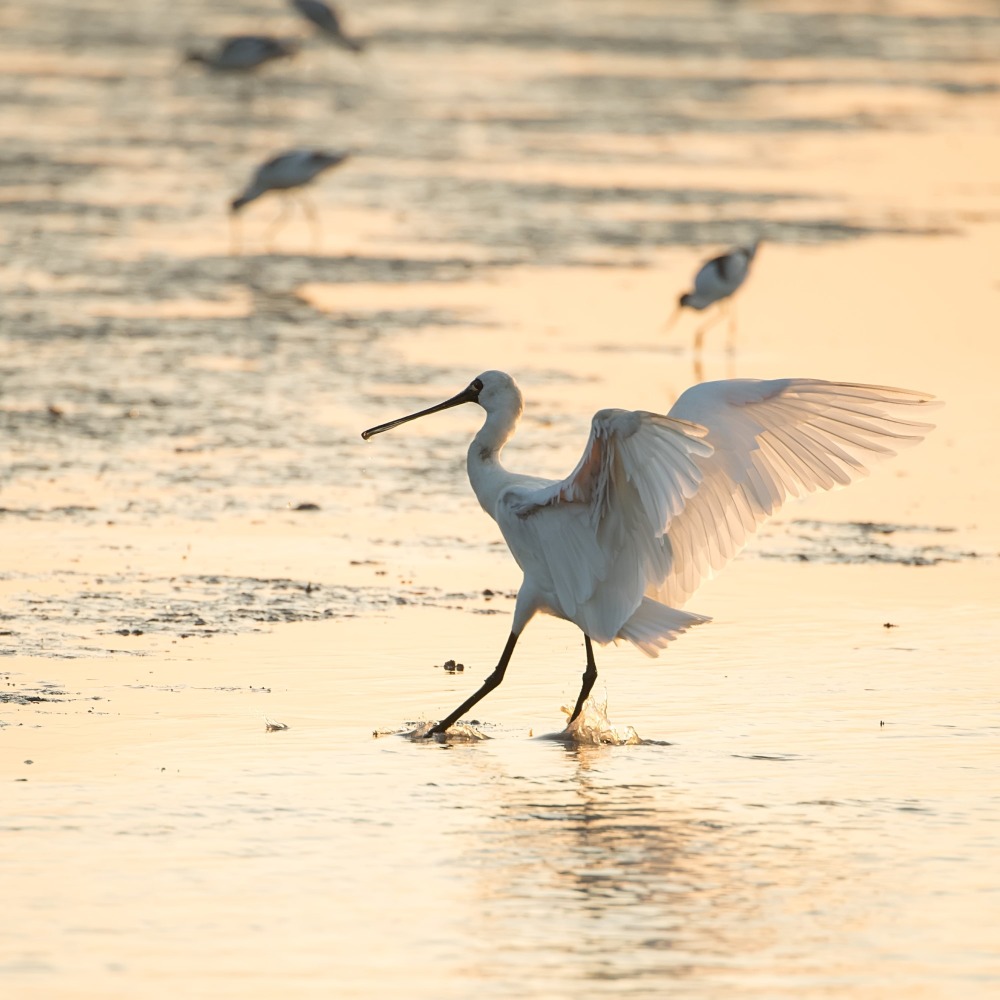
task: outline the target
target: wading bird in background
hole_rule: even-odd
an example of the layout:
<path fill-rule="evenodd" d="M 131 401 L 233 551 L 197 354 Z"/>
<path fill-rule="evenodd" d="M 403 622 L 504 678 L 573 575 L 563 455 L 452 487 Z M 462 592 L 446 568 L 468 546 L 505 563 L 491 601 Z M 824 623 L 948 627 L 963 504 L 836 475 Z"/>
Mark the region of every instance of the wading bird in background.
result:
<path fill-rule="evenodd" d="M 295 191 L 312 228 L 314 244 L 318 247 L 320 236 L 319 219 L 313 206 L 303 193 L 295 190 L 307 184 L 324 171 L 343 163 L 351 154 L 345 151 L 331 152 L 312 149 L 299 149 L 280 154 L 267 161 L 257 169 L 245 190 L 231 202 L 231 211 L 233 219 L 248 204 L 269 191 L 290 192 Z M 286 221 L 289 213 L 289 205 L 286 201 L 280 214 L 269 227 L 264 238 L 266 242 L 273 237 L 282 224 Z M 238 243 L 234 233 L 234 246 Z"/>
<path fill-rule="evenodd" d="M 359 54 L 365 47 L 363 42 L 346 34 L 341 25 L 339 16 L 333 8 L 322 0 L 291 0 L 292 6 L 306 19 L 314 25 L 328 38 L 342 47 Z"/>
<path fill-rule="evenodd" d="M 700 312 L 719 302 L 718 315 L 706 319 L 695 332 L 694 349 L 696 354 L 701 352 L 705 332 L 724 313 L 728 315 L 728 351 L 733 349 L 736 325 L 731 297 L 744 283 L 761 241 L 757 241 L 747 246 L 738 246 L 704 263 L 695 276 L 693 290 L 680 296 L 677 306 L 665 325 L 665 333 L 673 326 L 685 307 Z"/>
<path fill-rule="evenodd" d="M 294 40 L 283 40 L 269 36 L 244 35 L 225 39 L 220 42 L 215 52 L 210 53 L 194 51 L 188 53 L 186 61 L 200 63 L 213 70 L 228 72 L 250 72 L 270 61 L 293 57 L 299 51 L 300 43 Z"/>
<path fill-rule="evenodd" d="M 426 735 L 443 733 L 502 681 L 517 640 L 532 617 L 540 611 L 575 623 L 585 635 L 586 671 L 570 724 L 578 715 L 598 676 L 591 644 L 625 639 L 653 657 L 679 634 L 709 619 L 678 609 L 708 575 L 724 567 L 757 527 L 789 498 L 843 486 L 867 474 L 866 462 L 894 455 L 897 448 L 917 443 L 933 426 L 919 421 L 933 397 L 903 389 L 806 379 L 730 380 L 697 384 L 682 394 L 667 415 L 617 409 L 600 410 L 593 418 L 590 436 L 576 469 L 561 482 L 510 472 L 500 464 L 500 452 L 513 434 L 524 407 L 521 393 L 511 375 L 487 370 L 454 397 L 432 407 L 363 431 L 364 440 L 414 419 L 466 403 L 479 403 L 487 418 L 468 449 L 467 466 L 471 485 L 483 509 L 494 518 L 524 575 L 516 600 L 511 632 L 497 666 L 479 689 Z"/>

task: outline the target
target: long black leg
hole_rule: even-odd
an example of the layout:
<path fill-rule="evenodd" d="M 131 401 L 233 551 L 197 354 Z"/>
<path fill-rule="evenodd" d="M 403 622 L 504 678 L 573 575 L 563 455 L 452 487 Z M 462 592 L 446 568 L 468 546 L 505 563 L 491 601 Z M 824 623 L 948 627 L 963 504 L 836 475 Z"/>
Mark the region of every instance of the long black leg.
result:
<path fill-rule="evenodd" d="M 587 661 L 580 693 L 574 711 L 569 721 L 570 725 L 579 715 L 583 705 L 590 693 L 597 678 L 597 671 L 591 639 L 585 635 L 585 645 Z"/>
<path fill-rule="evenodd" d="M 427 736 L 443 733 L 469 710 L 490 692 L 500 685 L 518 639 L 518 634 L 511 632 L 498 664 L 479 689 L 453 712 L 434 726 L 427 732 Z"/>

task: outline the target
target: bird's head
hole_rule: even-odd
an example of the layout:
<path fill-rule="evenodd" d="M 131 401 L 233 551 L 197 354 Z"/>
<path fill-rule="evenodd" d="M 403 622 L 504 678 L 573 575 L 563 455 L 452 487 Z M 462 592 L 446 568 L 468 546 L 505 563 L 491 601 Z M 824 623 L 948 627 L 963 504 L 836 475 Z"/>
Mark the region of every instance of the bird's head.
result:
<path fill-rule="evenodd" d="M 469 402 L 479 403 L 489 413 L 499 410 L 512 411 L 519 416 L 523 407 L 523 401 L 519 388 L 511 376 L 503 372 L 492 370 L 483 373 L 471 381 L 467 387 L 457 394 L 441 403 L 417 412 L 365 430 L 361 435 L 366 441 L 375 435 L 392 429 L 406 422 Z"/>

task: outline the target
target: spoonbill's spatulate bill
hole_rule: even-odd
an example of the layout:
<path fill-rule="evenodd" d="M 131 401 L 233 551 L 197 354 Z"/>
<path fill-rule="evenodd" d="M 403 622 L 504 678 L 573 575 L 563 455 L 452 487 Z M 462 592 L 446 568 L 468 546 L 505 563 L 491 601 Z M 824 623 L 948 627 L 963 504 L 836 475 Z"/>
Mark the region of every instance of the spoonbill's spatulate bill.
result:
<path fill-rule="evenodd" d="M 479 403 L 487 418 L 468 449 L 467 467 L 471 485 L 483 509 L 495 519 L 524 576 L 516 601 L 511 633 L 497 665 L 480 689 L 427 733 L 442 733 L 501 682 L 519 636 L 532 617 L 540 611 L 574 622 L 585 635 L 586 668 L 571 722 L 577 717 L 597 678 L 592 643 L 626 639 L 653 657 L 680 633 L 709 619 L 678 609 L 706 577 L 725 566 L 752 533 L 789 498 L 843 486 L 867 474 L 867 465 L 921 439 L 934 426 L 921 421 L 932 396 L 902 389 L 807 379 L 735 380 L 701 383 L 685 391 L 667 415 L 607 408 L 595 414 L 583 457 L 568 478 L 555 481 L 507 471 L 500 463 L 500 452 L 515 430 L 523 409 L 522 394 L 512 377 L 500 371 L 486 371 L 455 396 L 435 406 L 363 431 L 364 440 L 415 419 L 465 403 Z"/>

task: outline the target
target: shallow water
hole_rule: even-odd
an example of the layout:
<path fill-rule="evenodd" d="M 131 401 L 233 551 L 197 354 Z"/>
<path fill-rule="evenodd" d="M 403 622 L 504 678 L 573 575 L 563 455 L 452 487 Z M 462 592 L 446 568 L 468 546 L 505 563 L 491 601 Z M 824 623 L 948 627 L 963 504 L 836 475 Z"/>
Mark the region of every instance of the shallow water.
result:
<path fill-rule="evenodd" d="M 9 788 L 0 816 L 5 917 L 0 919 L 0 991 L 15 997 L 255 996 L 638 997 L 994 997 L 1000 989 L 1000 760 L 998 420 L 993 377 L 998 316 L 1000 17 L 989 2 L 763 3 L 366 4 L 345 9 L 349 27 L 372 41 L 362 59 L 312 41 L 298 58 L 237 81 L 180 65 L 183 51 L 227 32 L 302 30 L 284 4 L 48 2 L 0 8 L 0 778 Z M 458 410 L 362 444 L 360 429 L 446 397 L 493 366 L 516 374 L 529 404 L 509 466 L 559 476 L 575 465 L 594 409 L 615 404 L 663 411 L 693 379 L 803 375 L 912 386 L 946 398 L 935 433 L 854 488 L 787 507 L 740 558 L 689 603 L 714 621 L 685 635 L 655 662 L 626 647 L 598 650 L 598 695 L 613 725 L 643 742 L 609 747 L 557 739 L 584 667 L 582 641 L 566 623 L 536 620 L 521 640 L 504 684 L 476 709 L 473 740 L 423 743 L 404 734 L 454 708 L 484 679 L 505 641 L 519 573 L 466 484 L 463 453 L 477 414 Z M 248 208 L 235 255 L 224 207 L 258 162 L 280 148 L 309 144 L 354 147 L 357 157 L 310 190 L 323 224 L 318 246 L 301 213 L 264 245 L 276 201 Z M 689 316 L 666 338 L 661 326 L 701 260 L 719 247 L 762 233 L 767 239 L 739 301 L 736 353 L 727 355 L 722 324 L 693 359 Z"/>

